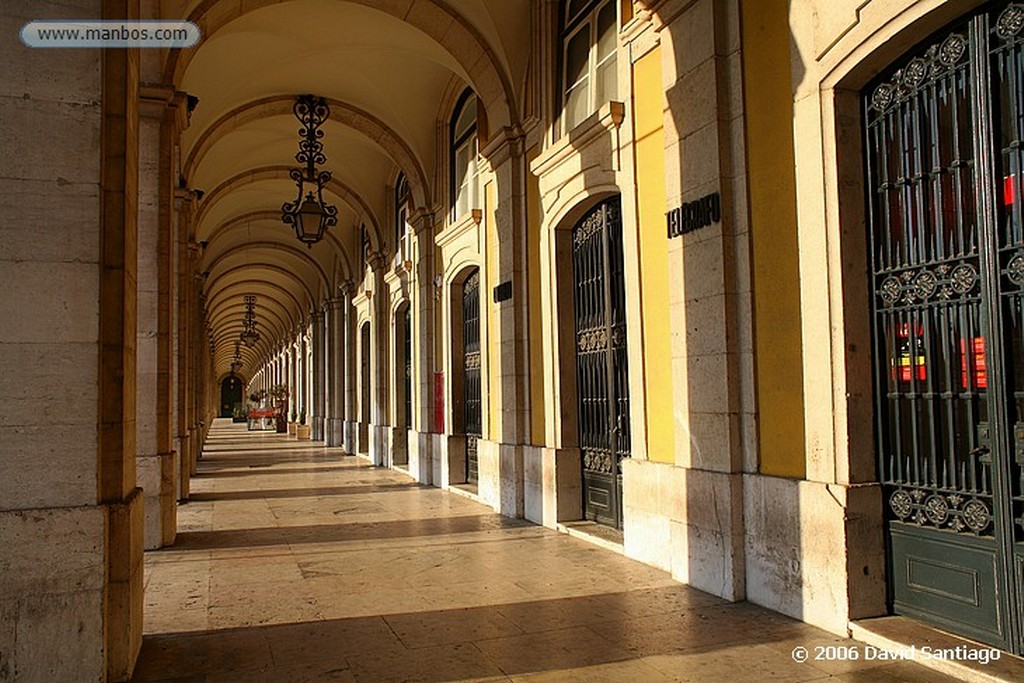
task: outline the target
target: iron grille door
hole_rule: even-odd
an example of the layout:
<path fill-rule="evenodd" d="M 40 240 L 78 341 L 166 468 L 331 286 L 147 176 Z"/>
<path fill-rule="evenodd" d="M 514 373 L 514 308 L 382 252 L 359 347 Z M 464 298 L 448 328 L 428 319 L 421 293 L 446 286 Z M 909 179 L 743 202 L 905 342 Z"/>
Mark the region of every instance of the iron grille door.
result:
<path fill-rule="evenodd" d="M 474 270 L 465 282 L 463 290 L 464 396 L 466 443 L 466 462 L 467 482 L 475 484 L 478 480 L 478 440 L 482 432 L 481 397 L 480 297 L 479 270 Z"/>
<path fill-rule="evenodd" d="M 1021 287 L 1015 281 L 1014 258 L 1020 253 L 1020 283 L 1024 283 L 1024 252 L 1020 235 L 1019 129 L 1022 74 L 1019 45 L 1002 37 L 1009 12 L 1018 32 L 1024 23 L 1024 11 L 1012 4 L 1003 14 L 981 14 L 930 41 L 865 94 L 869 229 L 874 342 L 876 424 L 879 475 L 887 505 L 891 600 L 896 612 L 917 616 L 963 634 L 1018 651 L 1020 608 L 1015 599 L 1021 562 L 1014 559 L 1011 491 L 1020 492 L 1020 463 L 1009 457 L 1008 438 L 1024 402 L 1007 402 L 1024 383 L 1017 380 L 1020 350 Z M 993 149 L 993 126 L 1001 126 L 1001 157 Z M 997 196 L 1005 207 L 996 213 Z M 1011 467 L 1018 483 L 1011 488 Z"/>
<path fill-rule="evenodd" d="M 411 308 L 406 308 L 404 315 L 404 323 L 403 327 L 404 337 L 404 425 L 407 429 L 412 428 L 412 345 Z"/>
<path fill-rule="evenodd" d="M 587 519 L 622 528 L 621 483 L 621 459 L 630 456 L 629 394 L 620 199 L 616 197 L 597 205 L 575 227 L 573 233 L 573 261 L 580 445 L 582 458 L 584 512 Z"/>

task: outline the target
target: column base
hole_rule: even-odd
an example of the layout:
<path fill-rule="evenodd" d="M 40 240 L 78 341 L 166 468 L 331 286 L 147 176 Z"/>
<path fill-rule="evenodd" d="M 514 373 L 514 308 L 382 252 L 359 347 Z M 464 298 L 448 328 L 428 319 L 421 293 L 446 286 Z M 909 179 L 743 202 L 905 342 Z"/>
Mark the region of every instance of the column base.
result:
<path fill-rule="evenodd" d="M 524 514 L 526 519 L 550 528 L 556 528 L 559 522 L 582 520 L 582 474 L 579 448 L 560 449 L 532 446 L 523 446 Z"/>
<path fill-rule="evenodd" d="M 368 450 L 370 458 L 374 465 L 388 467 L 392 465 L 390 446 L 390 426 L 373 424 L 369 426 L 369 446 Z"/>
<path fill-rule="evenodd" d="M 327 418 L 325 422 L 325 442 L 327 447 L 342 447 L 344 444 L 344 421 L 337 418 Z"/>
<path fill-rule="evenodd" d="M 389 449 L 391 462 L 391 466 L 407 468 L 409 464 L 409 440 L 411 430 L 404 427 L 385 428 L 389 442 Z"/>
<path fill-rule="evenodd" d="M 160 548 L 173 543 L 176 533 L 176 501 L 178 494 L 178 459 L 175 451 L 153 455 L 140 455 L 137 459 L 137 481 L 144 493 L 145 504 L 144 547 L 149 550 Z"/>
<path fill-rule="evenodd" d="M 325 441 L 325 434 L 324 429 L 325 419 L 321 416 L 314 415 L 312 418 L 311 427 L 311 439 L 314 441 Z"/>
<path fill-rule="evenodd" d="M 433 474 L 435 485 L 448 489 L 451 485 L 465 483 L 467 479 L 466 454 L 466 437 L 462 435 L 440 435 L 439 449 L 433 460 Z"/>
<path fill-rule="evenodd" d="M 482 500 L 503 515 L 516 518 L 524 516 L 523 465 L 523 446 L 519 444 L 503 444 L 488 440 L 478 439 L 478 494 Z"/>
<path fill-rule="evenodd" d="M 418 482 L 425 485 L 432 485 L 438 480 L 434 478 L 433 465 L 435 449 L 434 445 L 435 439 L 441 435 L 423 433 L 413 430 L 408 430 L 407 442 L 409 451 L 408 456 L 408 466 L 410 475 Z"/>
<path fill-rule="evenodd" d="M 358 423 L 346 419 L 343 423 L 343 448 L 347 455 L 355 455 L 358 451 Z"/>
<path fill-rule="evenodd" d="M 44 508 L 0 511 L 0 547 L 17 551 L 6 550 L 0 606 L 0 650 L 3 654 L 2 669 L 6 678 L 30 681 L 104 681 L 104 593 L 107 508 L 98 506 Z"/>

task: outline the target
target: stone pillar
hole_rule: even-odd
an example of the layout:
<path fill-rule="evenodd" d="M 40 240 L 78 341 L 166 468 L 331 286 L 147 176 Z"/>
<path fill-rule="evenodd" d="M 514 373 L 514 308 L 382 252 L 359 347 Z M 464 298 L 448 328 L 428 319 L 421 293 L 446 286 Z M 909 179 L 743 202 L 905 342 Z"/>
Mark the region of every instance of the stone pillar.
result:
<path fill-rule="evenodd" d="M 150 549 L 173 543 L 176 531 L 176 504 L 178 481 L 177 455 L 172 441 L 174 389 L 173 369 L 175 346 L 172 336 L 175 292 L 174 263 L 174 200 L 173 145 L 178 131 L 184 127 L 184 95 L 168 87 L 143 87 L 141 95 L 139 192 L 137 376 L 137 408 L 138 483 L 145 493 L 145 546 Z"/>
<path fill-rule="evenodd" d="M 373 278 L 370 306 L 371 310 L 371 346 L 370 355 L 371 403 L 369 437 L 369 454 L 374 465 L 391 466 L 391 455 L 389 450 L 388 427 L 389 417 L 388 370 L 389 344 L 391 324 L 389 318 L 387 288 L 384 278 L 384 271 L 387 260 L 382 254 L 371 254 L 369 260 Z"/>
<path fill-rule="evenodd" d="M 327 422 L 325 428 L 327 445 L 335 447 L 344 445 L 346 360 L 347 348 L 345 333 L 345 299 L 333 298 L 327 301 L 326 339 L 327 343 L 327 370 L 326 385 L 328 399 L 326 403 Z"/>
<path fill-rule="evenodd" d="M 436 271 L 435 267 L 434 218 L 430 212 L 422 211 L 413 215 L 409 220 L 414 232 L 412 245 L 414 270 L 411 292 L 413 350 L 413 414 L 408 441 L 410 474 L 422 484 L 438 484 L 433 476 L 434 468 L 436 427 L 435 418 L 434 374 L 437 370 L 435 317 L 439 291 L 434 282 Z"/>
<path fill-rule="evenodd" d="M 5 47 L 5 68 L 0 69 L 0 130 L 5 146 L 0 192 L 4 206 L 4 247 L 0 255 L 0 320 L 0 389 L 5 399 L 0 467 L 0 525 L 0 670 L 8 680 L 125 680 L 130 674 L 141 643 L 142 585 L 142 501 L 135 484 L 135 421 L 137 122 L 138 50 L 67 50 L 34 50 L 12 43 Z M 1 3 L 0 24 L 19 27 L 30 19 L 68 19 L 66 6 Z M 129 1 L 116 13 L 112 3 L 88 0 L 75 5 L 75 19 L 126 19 L 138 9 Z"/>
<path fill-rule="evenodd" d="M 311 432 L 313 441 L 324 441 L 325 406 L 326 396 L 324 381 L 325 377 L 324 332 L 325 313 L 320 309 L 315 309 L 312 314 L 312 359 L 313 363 L 312 374 L 312 394 L 313 398 Z"/>
<path fill-rule="evenodd" d="M 345 452 L 349 454 L 357 454 L 358 447 L 359 419 L 357 413 L 356 379 L 357 375 L 356 358 L 357 343 L 356 314 L 352 304 L 354 287 L 349 285 L 345 295 L 343 307 L 344 327 L 344 354 L 343 361 L 345 372 L 345 406 L 344 445 Z"/>
<path fill-rule="evenodd" d="M 300 404 L 300 398 L 298 386 L 298 369 L 297 335 L 289 342 L 288 349 L 289 401 L 289 422 L 297 421 Z M 295 416 L 293 419 L 292 414 L 293 412 Z"/>
<path fill-rule="evenodd" d="M 741 67 L 738 3 L 701 0 L 690 5 L 661 30 L 664 88 L 669 100 L 679 104 L 664 129 L 678 131 L 679 143 L 666 146 L 666 191 L 668 206 L 678 206 L 715 192 L 721 192 L 722 221 L 669 241 L 670 315 L 673 330 L 685 331 L 672 337 L 673 405 L 689 407 L 685 417 L 676 421 L 676 466 L 685 469 L 676 479 L 684 485 L 675 489 L 679 512 L 668 519 L 672 576 L 725 599 L 740 600 L 746 596 L 743 484 L 744 441 L 754 435 L 744 433 L 742 417 L 753 391 L 742 391 L 742 381 L 752 382 L 750 330 L 752 326 L 745 164 L 744 127 L 742 90 L 732 77 Z M 647 461 L 623 462 L 625 537 L 641 538 L 643 531 L 629 520 L 641 520 L 649 503 L 642 500 Z M 679 97 L 698 87 L 708 92 L 703 98 Z"/>
<path fill-rule="evenodd" d="M 522 135 L 507 129 L 494 134 L 482 153 L 493 173 L 497 190 L 496 205 L 487 207 L 485 245 L 488 256 L 481 274 L 487 278 L 480 283 L 484 292 L 481 322 L 486 328 L 486 395 L 484 399 L 484 437 L 478 443 L 480 477 L 479 488 L 481 497 L 504 515 L 518 518 L 524 515 L 524 482 L 523 445 L 528 439 L 529 413 L 527 383 L 529 367 L 526 310 L 528 287 L 525 266 L 526 203 L 525 194 L 525 161 Z M 513 297 L 494 304 L 490 295 L 493 288 L 505 282 L 512 283 Z M 488 325 L 490 306 L 497 308 L 495 325 Z M 496 403 L 501 409 L 492 412 L 491 406 Z M 488 378 L 497 375 L 496 385 Z"/>

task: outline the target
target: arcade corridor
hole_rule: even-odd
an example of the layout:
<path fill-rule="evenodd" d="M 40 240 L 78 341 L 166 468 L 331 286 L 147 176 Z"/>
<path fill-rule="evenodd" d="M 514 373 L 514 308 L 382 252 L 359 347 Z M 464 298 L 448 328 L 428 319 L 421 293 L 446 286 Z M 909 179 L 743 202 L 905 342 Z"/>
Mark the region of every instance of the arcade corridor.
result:
<path fill-rule="evenodd" d="M 557 680 L 672 681 L 735 680 L 942 681 L 945 677 L 912 664 L 834 663 L 828 668 L 794 663 L 792 647 L 844 642 L 828 633 L 746 603 L 731 604 L 675 582 L 665 573 L 564 534 L 499 515 L 464 496 L 417 484 L 400 472 L 374 467 L 337 449 L 256 433 L 224 420 L 215 423 L 195 479 L 191 503 L 181 509 L 175 546 L 146 554 L 145 638 L 136 670 L 136 681 L 324 681 Z"/>

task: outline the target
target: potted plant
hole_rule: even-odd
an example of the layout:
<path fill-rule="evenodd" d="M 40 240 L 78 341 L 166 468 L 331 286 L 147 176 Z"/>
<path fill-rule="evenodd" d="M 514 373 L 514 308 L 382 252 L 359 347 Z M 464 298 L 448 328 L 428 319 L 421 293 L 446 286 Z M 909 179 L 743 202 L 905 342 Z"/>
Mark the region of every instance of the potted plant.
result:
<path fill-rule="evenodd" d="M 247 422 L 248 416 L 244 404 L 240 402 L 235 404 L 232 413 L 232 419 L 233 423 L 242 423 Z"/>
<path fill-rule="evenodd" d="M 298 416 L 295 408 L 293 407 L 290 415 L 290 419 L 288 429 L 289 436 L 295 437 L 298 424 L 297 419 Z"/>
<path fill-rule="evenodd" d="M 299 413 L 299 423 L 296 430 L 296 437 L 300 440 L 309 440 L 311 437 L 311 426 L 307 425 L 305 409 Z"/>

